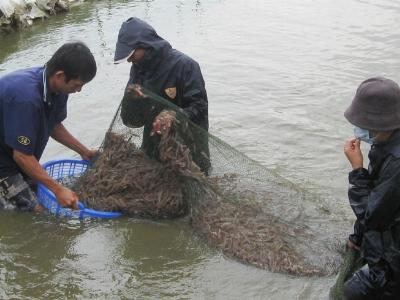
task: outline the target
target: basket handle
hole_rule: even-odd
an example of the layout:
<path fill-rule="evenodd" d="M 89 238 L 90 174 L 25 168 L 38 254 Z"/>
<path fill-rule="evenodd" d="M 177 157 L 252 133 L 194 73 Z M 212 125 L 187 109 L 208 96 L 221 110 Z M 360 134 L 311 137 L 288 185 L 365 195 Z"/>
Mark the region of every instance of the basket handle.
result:
<path fill-rule="evenodd" d="M 82 202 L 78 201 L 77 203 L 79 210 L 85 210 L 86 208 L 86 207 Z"/>

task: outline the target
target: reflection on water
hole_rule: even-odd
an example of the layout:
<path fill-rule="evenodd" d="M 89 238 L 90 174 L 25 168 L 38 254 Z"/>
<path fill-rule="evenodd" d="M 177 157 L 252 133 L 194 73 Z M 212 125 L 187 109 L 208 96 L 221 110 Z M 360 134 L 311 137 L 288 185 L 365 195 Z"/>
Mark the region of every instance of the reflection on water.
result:
<path fill-rule="evenodd" d="M 98 146 L 120 101 L 129 74 L 129 64 L 114 65 L 112 61 L 119 25 L 130 16 L 138 16 L 148 21 L 175 47 L 199 61 L 206 81 L 210 104 L 210 130 L 221 138 L 298 185 L 324 196 L 318 203 L 303 205 L 310 214 L 324 210 L 323 226 L 334 235 L 345 236 L 351 227 L 352 217 L 346 198 L 348 164 L 342 154 L 342 143 L 353 132 L 342 116 L 349 103 L 358 84 L 367 77 L 381 75 L 400 81 L 398 70 L 399 66 L 400 29 L 397 25 L 400 4 L 389 0 L 289 1 L 282 2 L 254 0 L 144 1 L 87 1 L 68 15 L 60 15 L 18 33 L 0 37 L 0 75 L 19 68 L 44 64 L 55 50 L 64 42 L 77 39 L 85 41 L 96 56 L 99 71 L 97 77 L 78 94 L 71 95 L 66 126 L 88 146 Z M 7 298 L 11 295 L 16 298 L 100 298 L 243 299 L 319 299 L 326 294 L 334 278 L 293 278 L 256 269 L 225 259 L 205 246 L 193 236 L 186 221 L 156 223 L 127 219 L 108 222 L 65 222 L 46 217 L 2 212 L 0 216 L 0 298 Z M 51 142 L 45 154 L 44 160 L 73 155 L 62 147 Z"/>

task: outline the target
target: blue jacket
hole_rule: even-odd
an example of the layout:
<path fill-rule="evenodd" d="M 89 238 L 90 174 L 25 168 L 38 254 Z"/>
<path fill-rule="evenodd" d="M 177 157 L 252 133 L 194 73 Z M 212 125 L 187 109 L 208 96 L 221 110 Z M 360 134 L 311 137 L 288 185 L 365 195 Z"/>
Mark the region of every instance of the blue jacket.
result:
<path fill-rule="evenodd" d="M 26 154 L 35 156 L 39 161 L 54 127 L 65 119 L 67 115 L 67 94 L 60 94 L 54 95 L 49 92 L 44 100 L 44 86 L 45 78 L 43 77 L 44 67 L 38 67 L 15 71 L 0 78 L 0 177 L 10 176 L 20 172 L 22 172 L 13 159 L 13 150 L 17 150 Z"/>
<path fill-rule="evenodd" d="M 131 18 L 122 24 L 118 38 L 115 61 L 124 58 L 133 50 L 139 48 L 146 49 L 144 58 L 138 63 L 132 65 L 128 84 L 138 84 L 181 108 L 183 113 L 194 123 L 202 129 L 192 128 L 191 138 L 187 135 L 183 137 L 191 152 L 194 160 L 203 172 L 207 173 L 210 167 L 208 140 L 208 101 L 203 78 L 198 63 L 186 55 L 172 48 L 170 44 L 158 35 L 154 29 L 147 23 L 137 18 Z M 142 149 L 151 157 L 158 159 L 158 152 L 159 136 L 150 136 L 153 121 L 157 114 L 167 107 L 152 99 L 134 99 L 133 93 L 125 93 L 121 108 L 121 115 L 124 125 L 138 127 L 144 126 Z"/>
<path fill-rule="evenodd" d="M 204 129 L 208 130 L 208 101 L 205 87 L 205 83 L 198 63 L 191 58 L 177 50 L 173 49 L 169 43 L 158 35 L 154 29 L 147 23 L 137 18 L 131 18 L 122 25 L 118 38 L 118 42 L 131 49 L 142 48 L 146 49 L 146 54 L 142 61 L 137 64 L 133 64 L 130 73 L 129 83 L 141 85 L 158 95 L 170 101 L 181 108 L 189 118 L 192 121 Z"/>

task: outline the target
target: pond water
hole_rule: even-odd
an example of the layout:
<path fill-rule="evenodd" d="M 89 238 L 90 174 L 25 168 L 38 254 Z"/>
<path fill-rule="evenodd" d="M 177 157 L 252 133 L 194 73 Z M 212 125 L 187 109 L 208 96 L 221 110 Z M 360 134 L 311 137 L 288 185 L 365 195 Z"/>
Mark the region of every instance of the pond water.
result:
<path fill-rule="evenodd" d="M 62 43 L 73 40 L 83 40 L 92 50 L 98 62 L 98 76 L 80 92 L 70 96 L 68 118 L 64 125 L 87 146 L 98 147 L 121 99 L 129 71 L 129 64 L 113 65 L 113 58 L 117 34 L 121 23 L 133 15 L 147 21 L 176 48 L 197 60 L 201 65 L 209 97 L 210 131 L 242 152 L 300 186 L 321 195 L 315 205 L 328 212 L 332 234 L 340 230 L 344 237 L 351 230 L 353 217 L 346 198 L 348 165 L 342 149 L 345 140 L 353 134 L 342 114 L 349 104 L 359 83 L 366 78 L 379 75 L 400 81 L 399 64 L 400 30 L 398 23 L 400 4 L 385 0 L 343 0 L 267 1 L 257 0 L 88 1 L 73 9 L 69 14 L 57 16 L 20 32 L 0 37 L 0 75 L 17 69 L 44 64 Z M 220 253 L 209 248 L 193 234 L 186 220 L 155 222 L 126 218 L 110 221 L 68 221 L 28 214 L 0 212 L 0 298 L 49 299 L 324 299 L 335 278 L 298 278 L 264 271 L 224 258 Z M 51 142 L 41 161 L 74 156 L 63 147 Z"/>

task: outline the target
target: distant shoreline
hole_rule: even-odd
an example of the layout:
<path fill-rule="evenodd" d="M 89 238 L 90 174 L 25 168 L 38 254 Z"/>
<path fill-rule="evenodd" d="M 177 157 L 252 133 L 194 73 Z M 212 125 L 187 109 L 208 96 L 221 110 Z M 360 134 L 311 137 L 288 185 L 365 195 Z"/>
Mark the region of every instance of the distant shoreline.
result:
<path fill-rule="evenodd" d="M 69 11 L 70 7 L 84 1 L 82 0 L 36 0 L 32 1 L 22 0 L 0 0 L 0 33 L 7 33 L 27 27 L 31 26 L 36 21 L 46 19 L 55 14 Z"/>

